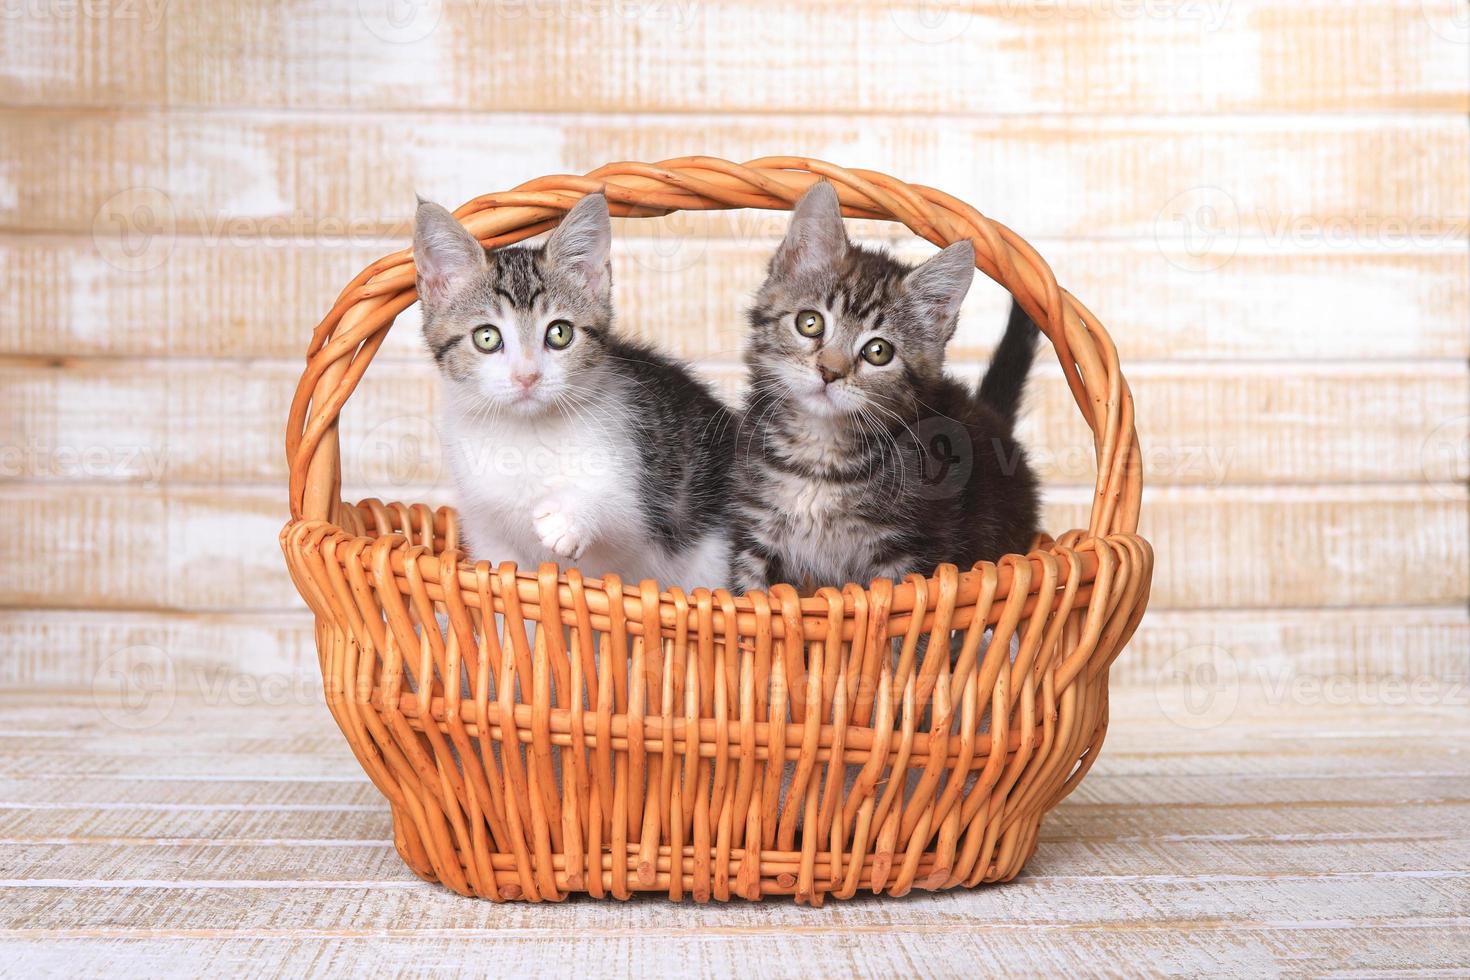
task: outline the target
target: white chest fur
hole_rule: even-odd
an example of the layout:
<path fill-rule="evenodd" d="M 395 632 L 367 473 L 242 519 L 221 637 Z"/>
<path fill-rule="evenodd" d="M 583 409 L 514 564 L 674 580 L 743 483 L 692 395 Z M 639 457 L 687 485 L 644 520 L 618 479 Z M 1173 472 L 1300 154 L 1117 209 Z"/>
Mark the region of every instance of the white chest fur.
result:
<path fill-rule="evenodd" d="M 445 450 L 459 490 L 458 504 L 467 546 L 473 557 L 497 563 L 509 559 L 528 571 L 545 561 L 578 568 L 588 577 L 615 572 L 630 584 L 650 577 L 665 585 L 716 587 L 725 583 L 728 560 L 724 534 L 712 535 L 681 554 L 670 554 L 651 540 L 638 486 L 642 466 L 638 449 L 614 426 L 601 426 L 551 413 L 532 419 L 498 417 L 490 422 L 464 418 L 452 409 L 445 416 Z M 554 552 L 544 540 L 547 513 L 560 525 L 573 529 L 581 547 L 576 559 Z"/>

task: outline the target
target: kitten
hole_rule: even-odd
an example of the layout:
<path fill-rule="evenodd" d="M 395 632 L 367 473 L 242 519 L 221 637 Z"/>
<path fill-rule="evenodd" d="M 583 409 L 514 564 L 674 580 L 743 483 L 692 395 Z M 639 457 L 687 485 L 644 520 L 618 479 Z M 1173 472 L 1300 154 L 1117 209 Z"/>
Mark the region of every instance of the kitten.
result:
<path fill-rule="evenodd" d="M 944 376 L 944 351 L 975 270 L 972 244 L 957 243 L 915 268 L 848 241 L 833 187 L 818 183 L 799 202 L 749 316 L 751 331 L 746 353 L 750 382 L 735 458 L 732 578 L 743 591 L 785 582 L 803 589 L 929 572 L 943 562 L 967 568 L 1028 547 L 1038 527 L 1038 486 L 1012 431 L 1039 331 L 1017 307 L 979 391 Z"/>
<path fill-rule="evenodd" d="M 606 199 L 594 193 L 577 202 L 542 247 L 508 247 L 489 254 L 444 207 L 421 200 L 416 215 L 414 252 L 425 339 L 443 378 L 445 450 L 458 487 L 458 506 L 465 545 L 475 558 L 515 561 L 528 570 L 546 561 L 577 565 L 588 576 L 614 572 L 630 583 L 650 577 L 666 585 L 717 587 L 728 575 L 727 483 L 734 428 L 729 410 L 681 365 L 614 332 L 609 258 L 611 231 Z"/>

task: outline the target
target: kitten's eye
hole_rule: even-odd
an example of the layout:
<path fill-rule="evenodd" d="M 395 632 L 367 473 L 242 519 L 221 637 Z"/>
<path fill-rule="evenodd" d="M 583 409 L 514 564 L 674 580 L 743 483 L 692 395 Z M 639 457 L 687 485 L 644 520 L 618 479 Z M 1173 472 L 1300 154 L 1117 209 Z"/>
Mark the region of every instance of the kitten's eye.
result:
<path fill-rule="evenodd" d="M 891 362 L 895 353 L 893 345 L 889 342 L 880 338 L 875 338 L 867 343 L 862 350 L 862 356 L 865 361 L 876 366 L 882 366 Z"/>
<path fill-rule="evenodd" d="M 825 327 L 824 319 L 821 313 L 813 310 L 803 310 L 796 315 L 795 325 L 798 332 L 805 337 L 815 338 L 823 335 Z"/>
<path fill-rule="evenodd" d="M 572 341 L 574 332 L 573 325 L 567 320 L 558 320 L 551 323 L 546 330 L 545 343 L 547 347 L 557 350 L 565 349 Z"/>
<path fill-rule="evenodd" d="M 492 325 L 481 325 L 472 332 L 472 342 L 477 349 L 485 353 L 492 353 L 502 349 L 503 341 L 500 330 Z"/>

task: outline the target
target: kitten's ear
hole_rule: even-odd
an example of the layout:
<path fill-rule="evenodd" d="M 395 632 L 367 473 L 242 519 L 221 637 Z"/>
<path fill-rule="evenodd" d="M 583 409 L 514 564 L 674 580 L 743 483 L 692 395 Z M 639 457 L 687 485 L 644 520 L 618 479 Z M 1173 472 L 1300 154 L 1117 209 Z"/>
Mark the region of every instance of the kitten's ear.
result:
<path fill-rule="evenodd" d="M 607 200 L 601 192 L 587 195 L 574 205 L 547 240 L 545 252 L 553 267 L 570 276 L 585 286 L 589 292 L 601 299 L 609 298 L 611 287 L 610 252 L 611 228 Z"/>
<path fill-rule="evenodd" d="M 966 240 L 949 246 L 907 274 L 904 280 L 906 293 L 924 318 L 943 331 L 946 343 L 956 326 L 959 309 L 972 283 L 975 269 L 975 254 L 973 244 Z"/>
<path fill-rule="evenodd" d="M 829 181 L 820 181 L 812 186 L 796 204 L 786 235 L 771 261 L 770 273 L 787 279 L 831 268 L 841 261 L 848 248 L 848 240 L 843 222 L 837 193 Z"/>
<path fill-rule="evenodd" d="M 431 309 L 442 304 L 472 276 L 486 267 L 486 254 L 484 249 L 444 207 L 420 198 L 416 212 L 413 252 L 419 296 L 426 307 Z"/>

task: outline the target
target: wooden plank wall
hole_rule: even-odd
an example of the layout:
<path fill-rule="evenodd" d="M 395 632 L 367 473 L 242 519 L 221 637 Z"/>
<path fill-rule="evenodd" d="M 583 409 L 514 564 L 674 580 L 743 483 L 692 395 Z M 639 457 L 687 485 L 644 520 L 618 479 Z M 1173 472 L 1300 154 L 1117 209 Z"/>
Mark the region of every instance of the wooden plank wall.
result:
<path fill-rule="evenodd" d="M 1136 394 L 1150 480 L 1144 526 L 1159 552 L 1152 614 L 1117 675 L 1145 683 L 1167 677 L 1181 650 L 1223 648 L 1240 666 L 1285 664 L 1303 672 L 1463 679 L 1470 642 L 1470 370 L 1470 126 L 1470 22 L 1463 0 L 983 0 L 818 0 L 445 0 L 441 3 L 108 0 L 24 5 L 0 21 L 0 492 L 8 532 L 0 540 L 0 683 L 85 684 L 121 648 L 154 646 L 178 667 L 313 675 L 309 625 L 281 565 L 275 537 L 285 518 L 282 422 L 309 331 L 344 282 L 368 260 L 405 244 L 414 191 L 450 204 L 545 173 L 584 171 L 609 160 L 704 152 L 736 159 L 790 151 L 887 171 L 954 192 L 1027 236 L 1114 333 Z M 627 327 L 675 348 L 735 391 L 742 305 L 783 225 L 779 215 L 736 214 L 628 223 L 618 232 L 617 291 Z M 435 390 L 410 311 L 347 411 L 348 478 L 355 491 L 411 499 L 444 495 L 433 430 Z M 1084 520 L 1090 474 L 1087 437 L 1053 364 L 1039 370 L 1026 430 L 1048 482 L 1048 520 L 1058 530 Z M 1004 320 L 1005 296 L 990 283 L 976 284 L 954 352 L 957 371 L 977 373 Z"/>

